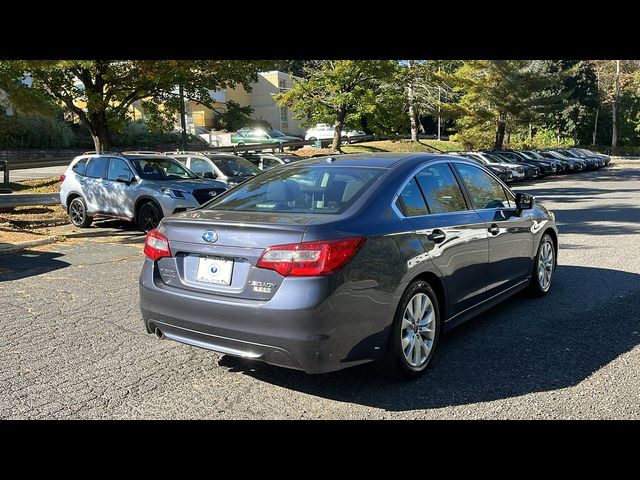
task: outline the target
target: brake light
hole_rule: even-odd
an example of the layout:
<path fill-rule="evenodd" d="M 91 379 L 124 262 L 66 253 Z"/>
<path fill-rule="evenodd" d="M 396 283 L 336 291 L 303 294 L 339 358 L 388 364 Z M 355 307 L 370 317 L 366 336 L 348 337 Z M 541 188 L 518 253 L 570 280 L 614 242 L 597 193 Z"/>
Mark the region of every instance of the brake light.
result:
<path fill-rule="evenodd" d="M 61 183 L 63 183 L 66 177 L 67 176 L 63 174 L 63 175 L 60 176 L 59 181 Z"/>
<path fill-rule="evenodd" d="M 353 258 L 366 241 L 365 237 L 358 237 L 338 240 L 306 242 L 268 247 L 262 254 L 257 263 L 257 268 L 271 269 L 284 276 L 314 276 L 327 275 L 339 271 Z"/>
<path fill-rule="evenodd" d="M 169 247 L 169 240 L 155 229 L 148 232 L 145 239 L 144 254 L 150 259 L 154 261 L 164 257 L 171 257 L 171 253 Z"/>

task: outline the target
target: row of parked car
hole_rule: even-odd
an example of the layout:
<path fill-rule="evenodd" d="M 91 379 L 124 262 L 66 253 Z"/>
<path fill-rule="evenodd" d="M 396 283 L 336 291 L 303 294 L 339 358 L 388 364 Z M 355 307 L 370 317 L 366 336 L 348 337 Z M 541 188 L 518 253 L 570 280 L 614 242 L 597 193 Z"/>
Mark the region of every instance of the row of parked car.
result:
<path fill-rule="evenodd" d="M 154 230 L 163 217 L 198 207 L 225 191 L 265 171 L 306 158 L 291 154 L 246 153 L 242 156 L 217 152 L 170 152 L 130 151 L 97 154 L 87 152 L 73 161 L 61 179 L 61 203 L 68 212 L 73 224 L 79 227 L 88 227 L 96 217 L 121 218 L 137 222 L 143 231 Z M 549 175 L 602 168 L 609 163 L 609 157 L 580 148 L 560 148 L 538 151 L 493 151 L 449 152 L 449 154 L 470 159 L 490 169 L 505 182 L 510 182 L 540 178 Z"/>
<path fill-rule="evenodd" d="M 610 160 L 609 156 L 593 152 L 583 148 L 554 148 L 556 149 L 518 151 L 512 150 L 474 151 L 466 152 L 449 152 L 449 154 L 460 156 L 473 160 L 489 168 L 505 182 L 513 182 L 540 178 L 550 175 L 569 173 L 602 168 L 608 165 Z"/>

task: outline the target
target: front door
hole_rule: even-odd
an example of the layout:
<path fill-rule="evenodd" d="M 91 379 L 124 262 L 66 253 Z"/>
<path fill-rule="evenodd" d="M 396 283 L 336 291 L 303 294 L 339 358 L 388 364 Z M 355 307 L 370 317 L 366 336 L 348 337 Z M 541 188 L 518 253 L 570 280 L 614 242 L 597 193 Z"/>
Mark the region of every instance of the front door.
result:
<path fill-rule="evenodd" d="M 488 297 L 492 296 L 508 289 L 520 283 L 531 274 L 534 243 L 532 228 L 533 223 L 527 211 L 517 212 L 514 195 L 493 176 L 479 167 L 457 162 L 455 166 L 467 190 L 475 210 L 483 219 L 486 224 L 489 235 L 489 268 Z"/>
<path fill-rule="evenodd" d="M 128 164 L 123 158 L 110 158 L 106 180 L 103 181 L 104 193 L 105 198 L 109 200 L 105 202 L 104 208 L 104 212 L 114 215 L 123 216 L 130 218 L 134 218 L 135 195 L 136 183 L 132 183 L 128 184 L 118 180 L 135 178 Z"/>

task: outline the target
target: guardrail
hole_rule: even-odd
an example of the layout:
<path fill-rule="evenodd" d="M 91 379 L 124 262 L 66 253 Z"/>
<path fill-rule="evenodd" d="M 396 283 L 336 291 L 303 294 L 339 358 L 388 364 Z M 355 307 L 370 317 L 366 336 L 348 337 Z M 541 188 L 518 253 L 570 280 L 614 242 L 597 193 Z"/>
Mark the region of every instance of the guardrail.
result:
<path fill-rule="evenodd" d="M 50 194 L 16 194 L 0 195 L 0 209 L 7 208 L 12 208 L 22 206 L 48 206 L 60 204 L 60 197 L 58 193 L 52 193 Z"/>

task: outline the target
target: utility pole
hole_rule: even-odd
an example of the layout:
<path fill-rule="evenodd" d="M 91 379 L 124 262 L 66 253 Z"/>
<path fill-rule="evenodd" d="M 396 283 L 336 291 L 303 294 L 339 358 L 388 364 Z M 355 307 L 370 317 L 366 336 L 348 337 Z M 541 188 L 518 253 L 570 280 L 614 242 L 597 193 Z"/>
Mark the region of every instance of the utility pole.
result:
<path fill-rule="evenodd" d="M 179 85 L 180 107 L 181 125 L 182 129 L 181 136 L 182 150 L 185 151 L 187 150 L 187 139 L 186 126 L 185 105 L 184 92 L 182 84 Z"/>
<path fill-rule="evenodd" d="M 593 134 L 592 139 L 592 146 L 596 145 L 598 125 L 599 110 L 600 102 L 600 72 L 598 69 L 596 78 L 597 80 L 598 102 L 596 108 L 594 126 Z"/>
<path fill-rule="evenodd" d="M 441 98 L 441 87 L 442 86 L 438 85 L 438 104 L 437 133 L 437 140 L 440 141 L 441 139 L 441 104 L 440 106 Z M 442 67 L 438 66 L 438 72 L 440 72 Z"/>
<path fill-rule="evenodd" d="M 616 60 L 616 66 L 615 89 L 615 96 L 613 104 L 612 119 L 612 147 L 616 147 L 618 134 L 617 130 L 617 113 L 619 100 L 620 88 L 620 60 Z"/>

